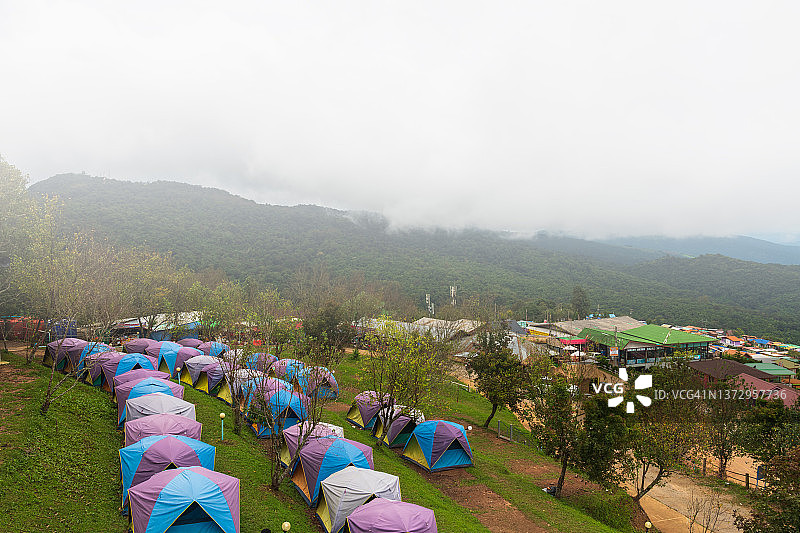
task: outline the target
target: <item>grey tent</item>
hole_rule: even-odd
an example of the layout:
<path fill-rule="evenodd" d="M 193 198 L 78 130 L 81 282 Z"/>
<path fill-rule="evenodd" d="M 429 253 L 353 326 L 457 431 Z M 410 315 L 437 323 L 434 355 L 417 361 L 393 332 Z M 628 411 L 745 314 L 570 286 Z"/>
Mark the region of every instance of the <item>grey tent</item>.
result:
<path fill-rule="evenodd" d="M 192 386 L 197 382 L 203 369 L 207 366 L 221 361 L 221 358 L 205 355 L 200 355 L 191 358 L 185 361 L 180 371 L 180 381 L 189 385 Z"/>
<path fill-rule="evenodd" d="M 195 404 L 183 400 L 160 392 L 156 392 L 142 396 L 126 401 L 126 421 L 132 421 L 147 416 L 155 414 L 174 414 L 186 417 L 192 420 L 196 420 L 195 409 Z"/>
<path fill-rule="evenodd" d="M 353 466 L 349 466 L 325 478 L 321 483 L 322 492 L 316 513 L 327 533 L 339 533 L 344 527 L 348 516 L 358 507 L 374 498 L 381 498 L 392 500 L 401 501 L 401 495 L 399 477 L 386 473 Z"/>

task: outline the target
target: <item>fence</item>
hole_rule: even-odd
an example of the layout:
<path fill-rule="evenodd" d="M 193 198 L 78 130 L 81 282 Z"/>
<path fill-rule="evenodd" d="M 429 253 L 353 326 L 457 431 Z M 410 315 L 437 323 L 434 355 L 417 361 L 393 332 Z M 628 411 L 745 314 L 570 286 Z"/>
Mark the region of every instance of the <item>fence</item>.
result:
<path fill-rule="evenodd" d="M 725 481 L 732 482 L 745 487 L 747 489 L 764 489 L 764 481 L 749 472 L 737 472 L 728 468 L 726 471 Z M 719 478 L 719 470 L 716 464 L 704 457 L 688 461 L 689 465 L 698 473 L 704 476 Z"/>
<path fill-rule="evenodd" d="M 450 381 L 450 388 L 454 399 L 457 404 L 464 392 L 468 393 L 472 391 L 470 385 L 455 381 Z"/>
<path fill-rule="evenodd" d="M 539 445 L 535 438 L 533 438 L 529 432 L 519 427 L 498 420 L 497 424 L 497 433 L 499 438 L 507 441 L 520 443 L 539 450 Z"/>

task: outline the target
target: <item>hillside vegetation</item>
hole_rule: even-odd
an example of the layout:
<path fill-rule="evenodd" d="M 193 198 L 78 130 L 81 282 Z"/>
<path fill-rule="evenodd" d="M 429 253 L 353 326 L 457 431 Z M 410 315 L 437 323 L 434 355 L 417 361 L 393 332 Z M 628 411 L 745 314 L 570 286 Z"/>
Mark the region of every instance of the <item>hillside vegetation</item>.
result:
<path fill-rule="evenodd" d="M 91 230 L 115 242 L 144 245 L 160 252 L 171 252 L 178 261 L 198 270 L 217 268 L 238 279 L 249 277 L 285 288 L 296 271 L 303 266 L 323 264 L 336 276 L 362 271 L 368 279 L 394 281 L 420 308 L 427 292 L 439 303 L 449 300 L 448 286 L 458 285 L 461 296 L 481 294 L 534 319 L 542 319 L 545 311 L 569 300 L 573 286 L 580 285 L 587 289 L 593 308 L 655 322 L 688 323 L 732 329 L 739 328 L 757 335 L 800 343 L 800 267 L 747 262 L 713 254 L 692 258 L 673 257 L 642 249 L 557 237 L 513 238 L 507 234 L 475 229 L 459 231 L 433 230 L 392 231 L 380 215 L 350 213 L 314 206 L 287 207 L 260 204 L 214 189 L 172 182 L 135 183 L 78 175 L 60 175 L 32 185 L 31 191 L 61 197 L 66 230 Z"/>

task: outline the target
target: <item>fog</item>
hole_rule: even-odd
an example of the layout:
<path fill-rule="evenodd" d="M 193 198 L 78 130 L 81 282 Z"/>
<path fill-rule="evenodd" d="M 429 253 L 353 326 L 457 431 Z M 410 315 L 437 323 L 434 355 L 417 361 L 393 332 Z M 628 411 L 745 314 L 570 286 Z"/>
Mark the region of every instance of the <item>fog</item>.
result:
<path fill-rule="evenodd" d="M 396 226 L 480 227 L 529 233 L 542 230 L 592 237 L 635 235 L 782 235 L 787 242 L 800 237 L 796 200 L 800 191 L 800 69 L 798 65 L 800 2 L 472 2 L 468 1 L 212 2 L 55 2 L 6 0 L 0 6 L 0 154 L 36 181 L 67 171 L 133 180 L 167 179 L 217 187 L 260 202 L 290 205 L 304 203 L 383 213 Z"/>

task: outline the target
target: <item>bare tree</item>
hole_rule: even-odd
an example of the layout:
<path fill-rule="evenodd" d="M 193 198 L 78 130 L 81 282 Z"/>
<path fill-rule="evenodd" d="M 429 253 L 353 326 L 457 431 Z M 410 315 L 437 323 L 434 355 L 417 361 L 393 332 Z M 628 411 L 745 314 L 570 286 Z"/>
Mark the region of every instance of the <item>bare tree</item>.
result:
<path fill-rule="evenodd" d="M 452 344 L 449 340 L 435 337 L 432 332 L 412 330 L 394 321 L 385 318 L 380 320 L 378 327 L 365 336 L 365 340 L 370 350 L 369 356 L 365 358 L 364 375 L 366 382 L 382 401 L 380 414 L 382 421 L 383 434 L 377 436 L 379 444 L 393 422 L 403 414 L 414 418 L 417 413 L 439 404 L 441 400 L 442 386 L 447 379 L 450 355 L 452 355 Z"/>
<path fill-rule="evenodd" d="M 710 533 L 716 530 L 723 507 L 720 494 L 717 491 L 710 494 L 698 494 L 692 490 L 687 506 L 687 516 L 689 519 L 689 533 Z"/>

